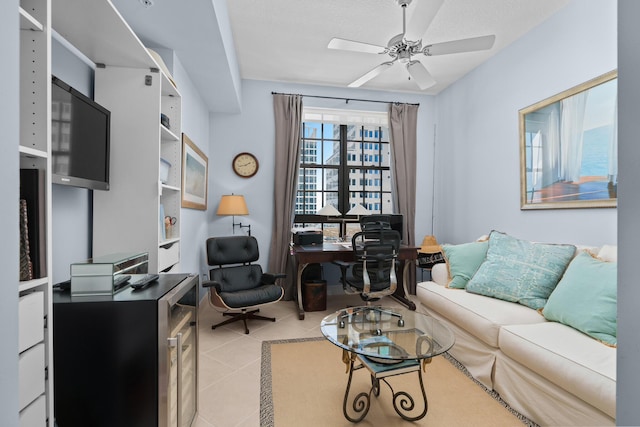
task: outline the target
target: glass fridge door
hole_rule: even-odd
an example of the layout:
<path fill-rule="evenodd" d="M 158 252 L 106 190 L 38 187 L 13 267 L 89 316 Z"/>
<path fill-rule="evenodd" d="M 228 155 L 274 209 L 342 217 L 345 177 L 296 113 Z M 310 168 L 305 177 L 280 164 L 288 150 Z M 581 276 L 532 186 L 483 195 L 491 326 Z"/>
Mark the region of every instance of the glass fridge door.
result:
<path fill-rule="evenodd" d="M 198 325 L 197 318 L 197 279 L 189 281 L 191 286 L 178 292 L 170 298 L 168 323 L 169 329 L 169 358 L 168 408 L 169 426 L 174 427 L 186 427 L 191 426 L 197 412 L 197 357 L 198 353 L 197 342 Z"/>

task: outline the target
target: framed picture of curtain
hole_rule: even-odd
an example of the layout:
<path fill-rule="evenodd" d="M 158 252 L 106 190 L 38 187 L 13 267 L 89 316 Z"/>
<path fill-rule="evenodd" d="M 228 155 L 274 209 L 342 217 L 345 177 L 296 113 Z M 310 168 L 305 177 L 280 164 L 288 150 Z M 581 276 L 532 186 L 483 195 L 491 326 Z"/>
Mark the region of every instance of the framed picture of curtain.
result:
<path fill-rule="evenodd" d="M 188 208 L 206 210 L 207 206 L 208 159 L 207 157 L 184 132 L 182 135 L 182 190 L 181 207 Z"/>
<path fill-rule="evenodd" d="M 525 108 L 519 111 L 521 190 L 521 209 L 608 208 L 617 206 L 617 71 L 612 71 Z"/>

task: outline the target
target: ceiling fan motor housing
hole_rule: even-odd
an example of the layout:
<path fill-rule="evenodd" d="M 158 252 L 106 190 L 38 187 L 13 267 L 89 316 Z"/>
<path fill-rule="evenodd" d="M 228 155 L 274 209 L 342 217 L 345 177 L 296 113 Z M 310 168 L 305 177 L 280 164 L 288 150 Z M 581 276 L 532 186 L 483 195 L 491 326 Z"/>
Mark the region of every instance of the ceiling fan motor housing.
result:
<path fill-rule="evenodd" d="M 407 5 L 411 4 L 412 0 L 396 0 L 396 2 L 399 6 L 404 7 L 409 6 Z"/>

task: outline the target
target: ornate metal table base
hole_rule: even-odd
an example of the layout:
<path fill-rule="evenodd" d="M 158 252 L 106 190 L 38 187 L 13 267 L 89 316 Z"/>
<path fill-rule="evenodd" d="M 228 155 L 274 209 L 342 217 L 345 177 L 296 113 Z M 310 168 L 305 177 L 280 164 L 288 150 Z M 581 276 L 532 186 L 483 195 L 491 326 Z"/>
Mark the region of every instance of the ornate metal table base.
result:
<path fill-rule="evenodd" d="M 371 373 L 371 381 L 372 385 L 369 392 L 362 392 L 356 395 L 351 404 L 349 404 L 349 396 L 353 374 L 354 371 L 364 368 L 362 363 L 356 365 L 358 358 L 356 354 L 344 351 L 343 356 L 343 360 L 347 365 L 349 376 L 343 402 L 343 413 L 346 419 L 354 423 L 359 422 L 365 418 L 371 406 L 371 395 L 379 396 L 380 392 L 380 381 L 384 382 L 389 388 L 393 395 L 393 405 L 396 412 L 403 419 L 409 421 L 416 421 L 422 419 L 427 414 L 428 408 L 428 403 L 422 376 L 422 363 L 417 366 L 417 369 L 409 372 L 393 373 L 393 371 L 388 371 L 384 377 L 379 378 Z M 413 372 L 417 372 L 423 401 L 423 411 L 415 417 L 410 415 L 415 412 L 416 402 L 412 396 L 405 391 L 395 391 L 391 385 L 385 378 L 389 376 L 402 375 Z"/>

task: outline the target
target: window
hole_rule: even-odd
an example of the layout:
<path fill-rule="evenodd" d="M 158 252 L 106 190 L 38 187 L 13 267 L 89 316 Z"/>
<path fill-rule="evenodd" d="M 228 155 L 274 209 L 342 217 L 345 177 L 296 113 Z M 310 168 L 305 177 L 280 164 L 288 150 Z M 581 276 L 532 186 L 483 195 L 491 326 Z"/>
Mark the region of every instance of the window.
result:
<path fill-rule="evenodd" d="M 300 141 L 301 147 L 301 156 L 296 199 L 294 223 L 296 227 L 306 227 L 313 226 L 322 227 L 326 239 L 337 238 L 342 232 L 339 228 L 343 221 L 357 221 L 357 217 L 345 215 L 349 210 L 360 204 L 367 208 L 371 213 L 393 213 L 393 201 L 390 165 L 390 144 L 386 113 L 332 110 L 328 113 L 319 109 L 305 109 Z M 331 205 L 342 213 L 341 217 L 329 218 L 317 215 L 317 211 L 326 205 Z"/>

